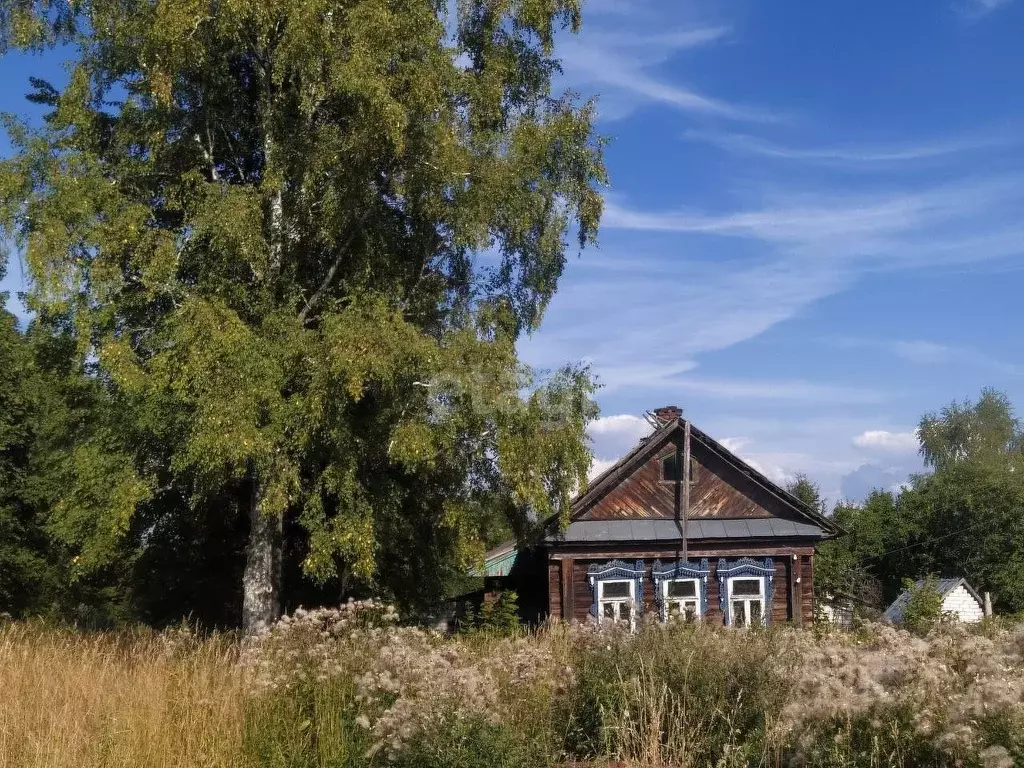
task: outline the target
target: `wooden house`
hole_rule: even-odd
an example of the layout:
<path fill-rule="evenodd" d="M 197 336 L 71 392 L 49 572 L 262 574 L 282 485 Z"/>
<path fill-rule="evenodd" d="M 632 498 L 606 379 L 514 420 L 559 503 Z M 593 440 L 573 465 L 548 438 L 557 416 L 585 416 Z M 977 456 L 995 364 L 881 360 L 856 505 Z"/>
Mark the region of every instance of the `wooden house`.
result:
<path fill-rule="evenodd" d="M 516 589 L 526 618 L 546 616 L 567 620 L 635 623 L 638 613 L 665 621 L 674 616 L 729 625 L 786 622 L 810 624 L 813 614 L 814 558 L 816 545 L 840 532 L 837 525 L 776 484 L 683 418 L 679 408 L 669 406 L 655 411 L 657 429 L 594 481 L 574 502 L 566 529 L 551 528 L 541 544 L 522 552 L 505 545 L 486 562 L 492 585 Z"/>

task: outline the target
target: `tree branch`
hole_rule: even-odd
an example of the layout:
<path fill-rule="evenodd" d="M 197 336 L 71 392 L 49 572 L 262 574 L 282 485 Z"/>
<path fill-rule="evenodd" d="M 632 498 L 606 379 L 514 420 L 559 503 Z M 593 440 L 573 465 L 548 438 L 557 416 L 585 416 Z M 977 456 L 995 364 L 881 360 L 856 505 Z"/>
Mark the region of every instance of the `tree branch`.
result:
<path fill-rule="evenodd" d="M 300 325 L 304 324 L 306 320 L 332 284 L 344 258 L 348 254 L 347 250 L 355 238 L 357 232 L 361 231 L 363 223 L 369 214 L 369 209 L 356 219 L 355 226 L 345 242 L 340 246 L 338 254 L 323 280 L 303 308 L 298 317 Z"/>
<path fill-rule="evenodd" d="M 194 138 L 202 153 L 205 161 L 209 166 L 212 182 L 219 182 L 220 178 L 215 163 L 213 153 L 213 144 L 208 125 L 206 130 L 207 136 L 208 146 L 204 145 L 199 135 L 195 134 Z"/>

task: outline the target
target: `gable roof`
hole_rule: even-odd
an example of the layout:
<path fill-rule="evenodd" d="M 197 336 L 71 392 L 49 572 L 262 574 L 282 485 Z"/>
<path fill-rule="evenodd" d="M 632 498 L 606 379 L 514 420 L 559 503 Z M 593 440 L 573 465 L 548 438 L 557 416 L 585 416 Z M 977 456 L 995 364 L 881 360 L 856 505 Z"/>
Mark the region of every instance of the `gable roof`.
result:
<path fill-rule="evenodd" d="M 661 450 L 677 431 L 683 431 L 685 422 L 679 417 L 668 422 L 639 443 L 636 447 L 595 479 L 584 493 L 574 500 L 570 512 L 570 528 L 578 524 L 577 518 L 585 512 L 604 495 L 630 476 L 636 469 Z M 690 428 L 691 438 L 778 500 L 796 515 L 828 536 L 837 535 L 843 531 L 838 525 L 765 476 L 691 423 Z M 694 521 L 687 521 L 688 530 Z"/>
<path fill-rule="evenodd" d="M 937 580 L 936 586 L 940 595 L 943 599 L 950 593 L 962 585 L 979 605 L 983 606 L 983 600 L 974 588 L 963 578 L 947 578 Z M 883 618 L 894 623 L 898 623 L 902 621 L 911 597 L 911 590 L 905 590 L 897 598 L 883 613 Z M 915 582 L 915 588 L 919 589 L 926 582 L 922 579 Z"/>

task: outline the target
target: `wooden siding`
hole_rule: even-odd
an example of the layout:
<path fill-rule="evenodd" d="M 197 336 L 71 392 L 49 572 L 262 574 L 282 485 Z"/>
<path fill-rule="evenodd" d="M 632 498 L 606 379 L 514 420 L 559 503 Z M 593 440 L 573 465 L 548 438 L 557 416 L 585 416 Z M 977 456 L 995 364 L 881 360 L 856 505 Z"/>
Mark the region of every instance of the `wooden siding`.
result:
<path fill-rule="evenodd" d="M 558 617 L 562 616 L 561 586 L 561 569 L 560 562 L 556 560 L 551 560 L 548 566 L 548 616 L 553 617 Z"/>
<path fill-rule="evenodd" d="M 549 575 L 568 573 L 569 584 L 551 583 L 551 615 L 582 622 L 590 621 L 594 598 L 590 586 L 587 572 L 590 565 L 606 563 L 610 559 L 644 559 L 645 570 L 643 604 L 645 615 L 656 614 L 654 587 L 651 571 L 655 558 L 667 563 L 677 556 L 672 550 L 640 554 L 634 553 L 588 553 L 584 556 L 577 554 L 571 559 L 554 557 L 550 560 Z M 748 549 L 742 553 L 757 558 L 773 555 L 774 565 L 773 590 L 771 609 L 771 623 L 793 622 L 809 626 L 813 619 L 809 585 L 811 564 L 811 555 L 799 554 L 794 562 L 792 552 L 773 554 L 760 550 L 755 552 Z M 731 550 L 693 552 L 691 559 L 708 557 L 711 571 L 708 581 L 708 605 L 704 620 L 721 625 L 723 621 L 716 570 L 718 558 L 734 558 L 741 553 Z M 794 620 L 794 593 L 791 587 L 794 566 L 801 576 L 801 590 L 797 620 Z M 573 605 L 571 613 L 564 610 L 565 602 L 562 596 L 570 593 Z"/>
<path fill-rule="evenodd" d="M 689 518 L 722 519 L 781 517 L 796 519 L 793 512 L 755 483 L 694 440 L 692 444 L 692 461 L 696 465 L 697 479 L 691 486 Z M 653 518 L 672 519 L 676 516 L 675 483 L 661 481 L 661 461 L 667 455 L 673 455 L 676 449 L 674 442 L 668 441 L 661 449 L 628 477 L 598 500 L 587 510 L 575 518 L 581 520 L 605 520 Z"/>
<path fill-rule="evenodd" d="M 813 568 L 813 551 L 812 553 L 801 556 L 801 590 L 802 610 L 805 624 L 809 625 L 813 620 L 814 589 Z"/>

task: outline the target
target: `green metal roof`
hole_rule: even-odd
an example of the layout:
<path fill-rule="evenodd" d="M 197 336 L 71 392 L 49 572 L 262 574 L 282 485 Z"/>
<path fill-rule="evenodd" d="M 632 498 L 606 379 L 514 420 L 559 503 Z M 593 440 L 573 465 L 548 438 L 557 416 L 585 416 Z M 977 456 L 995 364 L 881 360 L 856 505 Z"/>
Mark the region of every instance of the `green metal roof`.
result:
<path fill-rule="evenodd" d="M 518 551 L 514 544 L 510 543 L 492 550 L 485 554 L 483 570 L 474 569 L 470 575 L 491 577 L 508 575 L 514 566 L 518 555 Z"/>

